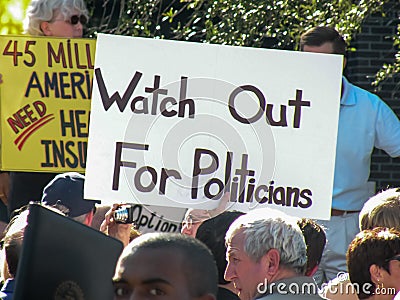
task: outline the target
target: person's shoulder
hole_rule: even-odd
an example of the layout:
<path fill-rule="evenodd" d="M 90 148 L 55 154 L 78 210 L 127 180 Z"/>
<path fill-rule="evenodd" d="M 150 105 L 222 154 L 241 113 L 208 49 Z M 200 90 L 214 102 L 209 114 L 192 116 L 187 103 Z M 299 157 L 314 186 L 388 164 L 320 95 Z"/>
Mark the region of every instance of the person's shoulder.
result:
<path fill-rule="evenodd" d="M 349 278 L 349 273 L 339 273 L 338 276 L 330 281 L 322 287 L 322 296 L 324 299 L 339 300 L 354 300 L 358 299 L 356 290 Z"/>
<path fill-rule="evenodd" d="M 365 110 L 368 109 L 373 112 L 377 113 L 382 110 L 385 111 L 390 110 L 390 107 L 376 94 L 365 89 L 350 83 L 347 84 L 348 92 L 348 97 L 351 97 L 356 105 L 361 109 L 361 108 Z"/>
<path fill-rule="evenodd" d="M 378 102 L 383 102 L 379 96 L 365 89 L 355 85 L 351 83 L 349 83 L 349 86 L 352 91 L 357 97 L 359 99 L 363 101 L 369 100 L 367 101 L 375 102 L 380 103 Z"/>

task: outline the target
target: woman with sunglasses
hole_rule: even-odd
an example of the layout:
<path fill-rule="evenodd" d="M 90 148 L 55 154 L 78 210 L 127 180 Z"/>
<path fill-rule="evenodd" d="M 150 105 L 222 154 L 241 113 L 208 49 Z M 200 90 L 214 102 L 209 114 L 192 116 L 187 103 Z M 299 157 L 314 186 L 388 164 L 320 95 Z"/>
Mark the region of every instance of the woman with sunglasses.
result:
<path fill-rule="evenodd" d="M 350 280 L 357 291 L 359 299 L 380 300 L 390 300 L 394 299 L 396 294 L 400 292 L 400 231 L 395 230 L 382 227 L 378 227 L 371 230 L 365 230 L 359 233 L 351 243 L 347 252 L 347 263 L 349 272 Z"/>
<path fill-rule="evenodd" d="M 84 0 L 32 0 L 27 11 L 27 24 L 26 33 L 31 35 L 40 36 L 48 36 L 70 38 L 81 38 L 83 35 L 83 28 L 88 20 L 88 12 Z M 8 208 L 9 214 L 31 201 L 40 201 L 42 196 L 43 188 L 57 175 L 53 173 L 10 172 L 10 191 L 8 197 Z"/>
<path fill-rule="evenodd" d="M 28 11 L 29 25 L 28 23 L 27 33 L 31 35 L 38 35 L 73 38 L 81 38 L 83 34 L 83 26 L 88 22 L 88 12 L 85 3 L 81 0 L 33 0 L 30 5 Z"/>

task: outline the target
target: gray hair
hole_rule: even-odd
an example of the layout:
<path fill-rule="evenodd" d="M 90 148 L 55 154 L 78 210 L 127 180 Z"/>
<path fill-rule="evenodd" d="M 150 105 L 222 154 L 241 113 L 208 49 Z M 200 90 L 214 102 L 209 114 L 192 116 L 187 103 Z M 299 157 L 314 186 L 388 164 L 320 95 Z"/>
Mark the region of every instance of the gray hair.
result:
<path fill-rule="evenodd" d="M 226 235 L 226 243 L 230 242 L 235 235 L 241 230 L 244 234 L 244 251 L 253 261 L 257 262 L 271 249 L 277 249 L 280 254 L 280 264 L 288 268 L 292 269 L 299 274 L 304 274 L 307 260 L 306 251 L 306 244 L 302 232 L 297 223 L 297 219 L 289 216 L 279 211 L 271 209 L 257 209 L 240 217 L 233 222 Z"/>
<path fill-rule="evenodd" d="M 56 11 L 59 11 L 64 18 L 67 19 L 77 11 L 79 14 L 84 15 L 88 18 L 88 12 L 84 0 L 32 0 L 28 8 L 27 13 L 28 22 L 25 30 L 27 34 L 38 36 L 43 36 L 44 34 L 40 27 L 42 22 L 48 22 L 52 20 Z"/>

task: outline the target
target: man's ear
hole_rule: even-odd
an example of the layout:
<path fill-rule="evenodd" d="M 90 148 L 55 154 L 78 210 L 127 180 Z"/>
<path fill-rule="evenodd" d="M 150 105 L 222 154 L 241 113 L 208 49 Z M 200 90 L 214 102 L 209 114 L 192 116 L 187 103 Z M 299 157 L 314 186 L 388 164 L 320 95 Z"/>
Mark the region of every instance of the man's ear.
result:
<path fill-rule="evenodd" d="M 42 21 L 40 25 L 40 29 L 41 29 L 45 36 L 50 36 L 51 34 L 50 23 L 46 21 Z"/>
<path fill-rule="evenodd" d="M 267 274 L 271 275 L 275 275 L 277 272 L 279 268 L 280 262 L 280 254 L 278 250 L 276 249 L 271 249 L 261 258 L 261 262 L 267 273 Z"/>

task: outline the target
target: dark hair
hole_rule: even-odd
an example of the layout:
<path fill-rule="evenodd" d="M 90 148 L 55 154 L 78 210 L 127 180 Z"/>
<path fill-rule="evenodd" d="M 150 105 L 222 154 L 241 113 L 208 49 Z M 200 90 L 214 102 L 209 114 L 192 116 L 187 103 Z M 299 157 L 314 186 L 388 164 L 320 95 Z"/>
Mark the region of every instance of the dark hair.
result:
<path fill-rule="evenodd" d="M 172 249 L 176 253 L 180 253 L 183 255 L 184 263 L 184 271 L 190 293 L 192 297 L 200 297 L 207 294 L 212 294 L 216 296 L 218 287 L 217 282 L 217 268 L 213 257 L 209 249 L 201 242 L 193 237 L 181 234 L 169 233 L 147 233 L 133 240 L 131 244 L 132 250 L 131 254 L 129 256 L 140 250 L 153 249 Z"/>
<path fill-rule="evenodd" d="M 29 211 L 26 209 L 30 206 L 26 205 L 21 208 L 22 209 L 17 210 L 4 231 L 3 248 L 5 252 L 5 260 L 7 264 L 9 274 L 15 278 L 22 249 L 22 245 L 25 229 L 27 225 L 27 220 Z"/>
<path fill-rule="evenodd" d="M 371 230 L 365 230 L 359 233 L 352 241 L 347 251 L 347 263 L 350 279 L 352 283 L 357 283 L 361 288 L 357 291 L 358 293 L 359 299 L 366 299 L 372 296 L 376 287 L 371 279 L 370 266 L 373 265 L 383 268 L 390 274 L 389 265 L 388 260 L 399 253 L 400 245 L 400 231 L 381 227 L 378 227 Z M 365 289 L 366 284 L 370 284 L 371 289 L 367 290 Z"/>
<path fill-rule="evenodd" d="M 306 243 L 307 249 L 307 258 L 306 273 L 311 270 L 320 263 L 323 252 L 326 242 L 326 236 L 323 228 L 311 219 L 306 218 L 302 218 L 297 222 L 303 234 Z"/>
<path fill-rule="evenodd" d="M 4 246 L 6 262 L 8 267 L 8 270 L 9 274 L 15 278 L 16 276 L 18 265 L 19 260 L 22 249 L 22 244 L 23 234 L 21 233 L 16 233 L 12 235 L 14 236 L 10 236 L 8 241 L 5 241 Z"/>
<path fill-rule="evenodd" d="M 226 257 L 226 253 L 225 236 L 227 231 L 232 223 L 240 216 L 245 213 L 239 212 L 226 211 L 216 216 L 207 220 L 202 223 L 198 229 L 195 237 L 205 244 L 211 251 L 214 256 L 215 260 L 217 264 L 218 274 L 218 280 L 219 284 L 225 284 L 230 283 L 224 279 L 224 274 L 227 264 Z"/>
<path fill-rule="evenodd" d="M 346 56 L 346 43 L 343 38 L 334 28 L 328 27 L 324 27 L 315 27 L 310 29 L 301 35 L 300 42 L 300 49 L 302 52 L 305 46 L 320 46 L 326 43 L 332 43 L 333 49 L 333 54 L 340 54 Z"/>

